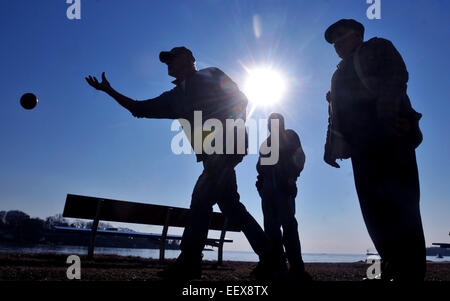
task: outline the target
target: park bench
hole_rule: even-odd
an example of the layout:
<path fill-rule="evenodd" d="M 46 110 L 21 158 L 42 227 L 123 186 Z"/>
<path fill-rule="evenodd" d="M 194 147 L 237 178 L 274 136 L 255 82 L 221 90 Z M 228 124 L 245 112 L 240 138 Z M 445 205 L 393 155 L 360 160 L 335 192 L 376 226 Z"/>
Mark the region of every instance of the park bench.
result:
<path fill-rule="evenodd" d="M 189 219 L 190 209 L 168 206 L 132 202 L 85 196 L 80 195 L 68 194 L 66 200 L 62 217 L 69 218 L 89 219 L 94 221 L 90 231 L 90 239 L 88 251 L 88 257 L 93 258 L 95 242 L 95 238 L 97 234 L 115 234 L 110 231 L 98 231 L 98 227 L 99 221 L 104 221 L 153 225 L 163 226 L 162 235 L 156 235 L 160 243 L 160 262 L 164 261 L 165 245 L 166 239 L 181 239 L 181 236 L 167 236 L 169 227 L 185 227 Z M 223 258 L 223 243 L 233 241 L 225 238 L 226 231 L 241 232 L 240 226 L 229 223 L 222 213 L 213 212 L 209 224 L 209 229 L 221 231 L 220 238 L 208 238 L 207 244 L 218 248 L 218 265 L 222 264 Z M 59 230 L 72 230 L 63 227 L 59 227 Z M 136 232 L 136 235 L 147 235 Z M 149 238 L 154 238 L 155 235 L 149 235 Z M 124 234 L 130 236 L 130 231 Z M 121 232 L 113 231 L 116 234 Z M 76 227 L 71 229 L 75 231 Z"/>

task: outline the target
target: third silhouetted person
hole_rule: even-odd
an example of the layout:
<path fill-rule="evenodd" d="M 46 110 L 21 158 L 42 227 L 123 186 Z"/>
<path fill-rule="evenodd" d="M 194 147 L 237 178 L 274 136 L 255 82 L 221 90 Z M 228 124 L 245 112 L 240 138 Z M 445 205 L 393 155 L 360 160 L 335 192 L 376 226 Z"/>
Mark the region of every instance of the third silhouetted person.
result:
<path fill-rule="evenodd" d="M 278 113 L 272 113 L 269 117 L 268 127 L 270 132 L 269 136 L 261 147 L 260 153 L 260 157 L 257 164 L 258 178 L 256 185 L 262 200 L 262 206 L 264 217 L 264 229 L 278 255 L 283 259 L 279 262 L 281 269 L 286 269 L 286 258 L 289 264 L 289 274 L 292 278 L 308 280 L 309 276 L 305 271 L 301 253 L 301 249 L 298 230 L 298 224 L 295 215 L 295 198 L 297 194 L 297 190 L 296 181 L 304 167 L 305 157 L 299 137 L 296 132 L 290 129 L 285 129 L 284 117 Z M 261 159 L 270 155 L 264 152 L 264 147 L 271 147 L 273 150 L 278 142 L 279 158 L 275 164 L 265 164 Z"/>
<path fill-rule="evenodd" d="M 390 41 L 380 38 L 373 38 L 364 42 L 364 26 L 355 20 L 342 19 L 329 27 L 325 33 L 325 40 L 334 46 L 337 54 L 342 59 L 332 77 L 330 90 L 327 95 L 329 106 L 329 122 L 324 159 L 330 165 L 339 168 L 336 159 L 351 158 L 356 188 L 364 220 L 370 236 L 382 260 L 382 279 L 389 280 L 423 280 L 426 266 L 425 243 L 419 205 L 419 181 L 415 150 L 423 139 L 418 124 L 421 115 L 412 108 L 407 93 L 408 72 L 402 57 Z"/>

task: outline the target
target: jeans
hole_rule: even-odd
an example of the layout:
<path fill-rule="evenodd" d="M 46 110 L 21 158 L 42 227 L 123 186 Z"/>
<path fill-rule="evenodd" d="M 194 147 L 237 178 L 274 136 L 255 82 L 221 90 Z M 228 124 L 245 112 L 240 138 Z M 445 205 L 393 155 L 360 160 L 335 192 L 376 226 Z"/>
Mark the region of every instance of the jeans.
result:
<path fill-rule="evenodd" d="M 375 146 L 362 151 L 353 151 L 352 156 L 352 162 L 355 184 L 364 220 L 370 236 L 382 260 L 382 277 L 393 278 L 399 280 L 405 279 L 420 280 L 424 279 L 426 268 L 426 261 L 425 242 L 419 206 L 420 193 L 418 172 L 416 160 L 415 151 L 412 147 L 392 144 L 388 146 Z"/>
<path fill-rule="evenodd" d="M 231 224 L 241 224 L 241 229 L 255 252 L 262 259 L 269 255 L 271 251 L 270 244 L 263 230 L 240 201 L 240 197 L 237 191 L 236 175 L 234 168 L 234 164 L 227 164 L 227 161 L 220 160 L 209 160 L 204 163 L 204 170 L 198 179 L 193 191 L 191 203 L 190 207 L 191 211 L 188 225 L 185 227 L 180 247 L 183 253 L 183 257 L 193 260 L 199 260 L 207 239 L 209 222 L 213 209 L 213 205 L 217 203 L 220 209 Z"/>
<path fill-rule="evenodd" d="M 304 266 L 301 254 L 301 249 L 298 230 L 298 224 L 295 215 L 295 194 L 280 189 L 269 175 L 263 179 L 261 192 L 263 215 L 264 213 L 264 226 L 265 232 L 271 242 L 275 252 L 279 254 L 283 254 L 282 256 L 287 259 L 291 267 L 303 270 Z"/>

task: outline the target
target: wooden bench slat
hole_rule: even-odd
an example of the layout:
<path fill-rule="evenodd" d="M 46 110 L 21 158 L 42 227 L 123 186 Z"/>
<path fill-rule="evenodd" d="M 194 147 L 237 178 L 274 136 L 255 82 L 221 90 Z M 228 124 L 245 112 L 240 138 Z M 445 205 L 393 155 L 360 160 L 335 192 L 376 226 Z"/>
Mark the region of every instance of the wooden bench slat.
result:
<path fill-rule="evenodd" d="M 185 227 L 189 218 L 189 209 L 176 207 L 141 203 L 123 201 L 85 196 L 80 195 L 68 194 L 64 208 L 63 217 L 87 219 L 95 219 L 98 201 L 103 200 L 102 208 L 99 219 L 105 221 L 131 223 L 154 225 L 158 225 L 163 226 L 165 222 L 166 214 L 168 207 L 172 208 L 169 226 L 180 227 Z M 220 213 L 214 212 L 208 229 L 221 231 L 224 223 L 224 216 Z M 240 232 L 241 228 L 239 226 L 228 223 L 226 231 Z"/>
<path fill-rule="evenodd" d="M 147 238 L 153 240 L 158 241 L 162 238 L 162 234 L 151 233 L 135 232 L 131 232 L 112 230 L 97 230 L 97 235 L 118 236 Z M 80 228 L 60 226 L 53 226 L 53 230 L 64 232 L 73 232 L 84 233 L 87 235 L 91 233 L 92 229 L 86 228 Z M 168 234 L 166 238 L 168 240 L 181 240 L 183 236 L 177 235 L 170 235 Z M 207 244 L 214 243 L 218 243 L 220 240 L 220 238 L 207 238 Z M 234 240 L 228 239 L 224 239 L 224 242 L 230 243 Z"/>

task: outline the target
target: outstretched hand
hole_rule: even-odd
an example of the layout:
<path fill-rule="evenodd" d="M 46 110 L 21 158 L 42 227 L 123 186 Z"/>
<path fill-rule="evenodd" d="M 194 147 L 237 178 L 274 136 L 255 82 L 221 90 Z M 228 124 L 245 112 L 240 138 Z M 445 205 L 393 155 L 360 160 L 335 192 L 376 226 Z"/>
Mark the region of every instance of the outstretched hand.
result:
<path fill-rule="evenodd" d="M 107 92 L 106 91 L 111 88 L 110 84 L 106 78 L 105 73 L 104 71 L 102 74 L 102 82 L 99 82 L 96 77 L 89 76 L 85 78 L 85 79 L 89 85 L 98 90 Z"/>

